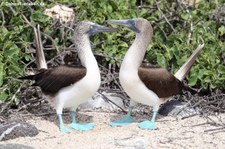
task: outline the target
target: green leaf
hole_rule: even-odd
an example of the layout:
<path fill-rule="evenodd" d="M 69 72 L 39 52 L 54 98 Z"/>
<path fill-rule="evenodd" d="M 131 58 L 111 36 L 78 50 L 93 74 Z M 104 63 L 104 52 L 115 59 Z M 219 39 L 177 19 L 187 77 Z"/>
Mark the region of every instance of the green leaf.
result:
<path fill-rule="evenodd" d="M 165 57 L 161 54 L 157 54 L 157 63 L 161 66 L 165 68 L 167 67 L 165 66 L 167 66 Z"/>
<path fill-rule="evenodd" d="M 33 13 L 30 17 L 31 20 L 35 22 L 45 23 L 49 21 L 49 17 L 42 13 L 43 12 L 37 11 Z"/>
<path fill-rule="evenodd" d="M 216 84 L 217 83 L 211 82 L 210 85 L 211 88 L 214 89 L 218 87 Z"/>
<path fill-rule="evenodd" d="M 218 68 L 218 73 L 223 74 L 225 74 L 225 66 L 223 65 L 219 65 Z"/>
<path fill-rule="evenodd" d="M 8 96 L 9 95 L 4 92 L 4 91 L 0 91 L 0 104 L 1 102 L 6 100 Z"/>
<path fill-rule="evenodd" d="M 182 15 L 181 13 L 181 18 L 184 20 L 188 20 L 190 15 L 191 14 L 184 13 Z"/>
<path fill-rule="evenodd" d="M 4 67 L 3 66 L 4 64 L 0 62 L 0 86 L 4 85 L 3 84 L 4 72 Z"/>
<path fill-rule="evenodd" d="M 221 26 L 218 30 L 221 37 L 222 36 L 225 34 L 225 26 Z"/>
<path fill-rule="evenodd" d="M 225 79 L 225 75 L 223 75 L 218 78 L 219 81 L 223 81 L 224 83 Z"/>
<path fill-rule="evenodd" d="M 0 28 L 1 35 L 0 38 L 0 42 L 3 42 L 6 38 L 7 40 L 8 34 L 9 36 L 9 31 L 7 30 L 8 29 L 2 26 Z"/>
<path fill-rule="evenodd" d="M 194 74 L 190 76 L 188 80 L 188 84 L 191 86 L 195 86 L 197 82 L 198 79 L 197 74 Z"/>
<path fill-rule="evenodd" d="M 212 81 L 211 77 L 210 76 L 206 76 L 203 80 L 204 82 L 209 83 Z"/>
<path fill-rule="evenodd" d="M 9 58 L 9 60 L 14 58 L 14 55 L 18 55 L 19 53 L 19 49 L 15 44 L 11 44 L 11 45 L 8 50 L 8 47 L 4 49 L 4 56 L 8 58 Z"/>
<path fill-rule="evenodd" d="M 25 55 L 25 60 L 27 61 L 32 60 L 32 57 L 29 55 Z"/>
<path fill-rule="evenodd" d="M 126 42 L 122 42 L 122 44 L 121 42 L 119 46 L 124 48 L 128 48 L 128 44 Z"/>

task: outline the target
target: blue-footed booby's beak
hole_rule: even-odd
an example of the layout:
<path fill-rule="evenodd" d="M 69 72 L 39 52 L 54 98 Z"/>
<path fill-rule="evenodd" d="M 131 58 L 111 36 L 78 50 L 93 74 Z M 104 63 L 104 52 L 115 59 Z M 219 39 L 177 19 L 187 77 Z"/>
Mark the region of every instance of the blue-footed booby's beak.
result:
<path fill-rule="evenodd" d="M 124 27 L 126 27 L 137 33 L 140 33 L 139 29 L 137 28 L 135 24 L 135 20 L 133 19 L 130 19 L 126 20 L 108 20 L 107 22 L 111 24 L 120 25 Z"/>
<path fill-rule="evenodd" d="M 90 26 L 90 30 L 88 32 L 89 35 L 93 35 L 101 32 L 116 32 L 117 30 L 117 29 L 109 27 L 108 27 L 94 23 Z"/>

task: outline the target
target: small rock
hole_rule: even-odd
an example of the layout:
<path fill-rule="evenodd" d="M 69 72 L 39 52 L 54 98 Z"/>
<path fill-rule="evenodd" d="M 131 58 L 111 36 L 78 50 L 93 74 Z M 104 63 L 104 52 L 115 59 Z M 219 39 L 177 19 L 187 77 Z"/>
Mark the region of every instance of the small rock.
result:
<path fill-rule="evenodd" d="M 121 98 L 114 96 L 113 96 L 109 93 L 102 93 L 102 95 L 99 94 L 93 97 L 95 98 L 93 99 L 88 100 L 88 102 L 84 103 L 79 106 L 79 110 L 84 110 L 82 111 L 93 109 L 101 109 L 105 111 L 106 112 L 110 112 L 119 110 L 117 109 L 119 108 L 110 102 L 111 101 L 117 105 L 124 109 L 125 109 L 124 105 L 123 104 L 123 100 Z M 108 101 L 105 99 L 103 98 L 108 98 L 110 101 Z M 104 96 L 106 97 L 103 97 Z"/>
<path fill-rule="evenodd" d="M 197 114 L 199 113 L 193 108 L 189 107 L 187 103 L 185 102 L 178 101 L 174 100 L 170 100 L 172 101 L 169 101 L 164 104 L 163 105 L 160 109 L 159 112 L 160 115 L 167 116 L 174 116 L 174 117 L 178 116 L 185 117 Z"/>
<path fill-rule="evenodd" d="M 20 144 L 4 144 L 2 145 L 1 143 L 0 148 L 1 149 L 34 149 L 34 148 L 26 145 Z"/>
<path fill-rule="evenodd" d="M 28 136 L 31 137 L 35 136 L 39 133 L 38 129 L 34 126 L 28 123 L 19 121 L 10 121 L 8 122 L 0 125 L 0 141 L 6 141 L 4 140 L 14 139 L 20 137 L 24 137 Z"/>
<path fill-rule="evenodd" d="M 119 146 L 124 148 L 122 149 L 147 149 L 147 147 L 148 139 L 144 137 L 139 137 L 135 135 L 136 136 L 125 137 L 127 138 L 114 139 L 114 142 L 115 146 Z"/>

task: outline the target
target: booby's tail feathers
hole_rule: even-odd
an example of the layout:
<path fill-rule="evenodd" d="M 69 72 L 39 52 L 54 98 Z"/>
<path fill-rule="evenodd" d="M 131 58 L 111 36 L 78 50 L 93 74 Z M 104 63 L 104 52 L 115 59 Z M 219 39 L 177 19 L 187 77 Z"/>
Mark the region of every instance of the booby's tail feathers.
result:
<path fill-rule="evenodd" d="M 189 58 L 176 73 L 174 76 L 181 81 L 186 77 L 190 70 L 197 57 L 204 46 L 204 44 L 200 45 L 199 45 Z"/>
<path fill-rule="evenodd" d="M 35 75 L 29 75 L 27 76 L 23 76 L 18 78 L 18 79 L 25 80 L 25 79 L 30 80 L 34 80 Z"/>

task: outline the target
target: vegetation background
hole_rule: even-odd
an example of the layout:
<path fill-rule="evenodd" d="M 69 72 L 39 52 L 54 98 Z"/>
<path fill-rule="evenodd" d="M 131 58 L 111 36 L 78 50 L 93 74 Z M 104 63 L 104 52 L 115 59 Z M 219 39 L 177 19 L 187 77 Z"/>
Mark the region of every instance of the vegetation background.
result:
<path fill-rule="evenodd" d="M 101 24 L 107 25 L 106 20 L 111 19 L 126 19 L 142 17 L 150 21 L 154 29 L 154 35 L 151 43 L 148 48 L 145 61 L 164 67 L 175 73 L 191 54 L 194 49 L 200 44 L 205 43 L 205 47 L 203 49 L 186 80 L 189 85 L 204 90 L 203 94 L 209 94 L 213 91 L 218 90 L 224 92 L 225 88 L 225 12 L 225 0 L 123 0 L 119 1 L 109 0 L 58 0 L 54 1 L 50 0 L 24 0 L 23 3 L 37 3 L 40 5 L 10 5 L 8 4 L 19 3 L 19 0 L 2 0 L 0 6 L 0 82 L 0 104 L 5 102 L 16 105 L 19 104 L 24 86 L 29 86 L 17 79 L 18 77 L 23 75 L 29 70 L 36 71 L 35 54 L 34 28 L 40 24 L 41 36 L 48 67 L 53 67 L 60 64 L 77 64 L 77 59 L 76 51 L 71 41 L 72 36 L 72 32 L 69 28 L 82 20 L 89 20 Z M 111 70 L 113 68 L 117 72 L 122 59 L 130 44 L 131 45 L 134 38 L 134 33 L 122 28 L 118 33 L 106 33 L 100 34 L 91 38 L 93 49 L 100 66 L 102 70 L 106 68 Z M 54 20 L 44 14 L 45 10 L 58 4 L 66 5 L 73 9 L 75 13 L 74 24 L 66 24 L 67 27 L 62 25 L 59 20 Z"/>

